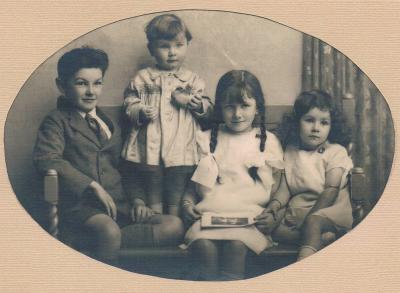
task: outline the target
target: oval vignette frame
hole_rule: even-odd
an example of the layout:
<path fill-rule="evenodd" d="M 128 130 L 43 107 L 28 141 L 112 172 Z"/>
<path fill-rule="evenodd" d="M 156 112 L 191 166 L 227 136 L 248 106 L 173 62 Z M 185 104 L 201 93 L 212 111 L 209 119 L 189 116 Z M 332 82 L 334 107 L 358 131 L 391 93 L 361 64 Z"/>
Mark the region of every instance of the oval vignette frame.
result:
<path fill-rule="evenodd" d="M 331 91 L 340 102 L 355 134 L 353 140 L 353 159 L 355 166 L 363 168 L 367 179 L 366 190 L 370 193 L 369 197 L 372 207 L 376 204 L 382 193 L 389 177 L 394 155 L 394 131 L 392 115 L 386 101 L 371 80 L 350 60 L 339 51 L 318 39 L 263 17 L 234 12 L 207 10 L 179 10 L 147 14 L 121 20 L 105 25 L 79 37 L 56 52 L 40 65 L 25 82 L 8 112 L 5 128 L 5 153 L 9 180 L 18 199 L 33 219 L 44 228 L 46 224 L 46 210 L 40 201 L 42 180 L 34 170 L 31 158 L 31 152 L 40 122 L 50 110 L 55 108 L 57 90 L 54 81 L 56 74 L 56 62 L 62 54 L 75 47 L 86 45 L 103 49 L 109 54 L 110 66 L 106 74 L 104 90 L 100 106 L 117 109 L 122 102 L 122 91 L 137 70 L 152 64 L 151 56 L 147 53 L 145 35 L 143 29 L 146 22 L 158 14 L 169 12 L 175 13 L 182 18 L 192 32 L 193 36 L 185 66 L 205 77 L 208 96 L 213 96 L 218 78 L 226 71 L 233 68 L 247 68 L 259 78 L 267 99 L 267 115 L 271 127 L 279 122 L 281 114 L 289 109 L 297 94 L 302 90 L 317 88 Z M 169 278 L 174 278 L 162 272 L 143 272 Z M 260 25 L 258 30 L 250 30 L 256 25 Z M 213 30 L 204 29 L 207 25 L 212 26 Z M 383 139 L 374 139 L 381 133 Z M 237 21 L 241 18 L 248 21 Z M 241 41 L 237 47 L 237 40 Z"/>

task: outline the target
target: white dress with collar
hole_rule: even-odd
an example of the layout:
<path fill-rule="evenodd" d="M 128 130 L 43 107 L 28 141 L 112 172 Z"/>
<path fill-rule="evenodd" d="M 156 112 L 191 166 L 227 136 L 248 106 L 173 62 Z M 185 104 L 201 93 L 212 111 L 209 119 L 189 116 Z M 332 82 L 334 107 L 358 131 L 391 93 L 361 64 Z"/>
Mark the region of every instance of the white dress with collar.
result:
<path fill-rule="evenodd" d="M 352 215 L 352 210 L 347 183 L 347 176 L 349 171 L 353 166 L 352 159 L 348 156 L 347 151 L 342 145 L 326 142 L 323 147 L 313 151 L 308 151 L 302 150 L 295 146 L 288 146 L 284 153 L 285 165 L 285 172 L 288 185 L 292 197 L 289 202 L 287 212 L 297 219 L 297 227 L 300 229 L 306 216 L 308 215 L 309 210 L 313 207 L 320 195 L 325 190 L 325 176 L 328 171 L 335 168 L 340 168 L 344 170 L 339 193 L 334 203 L 329 207 L 318 210 L 314 215 L 318 215 L 330 219 L 335 225 L 338 230 L 347 230 L 351 229 L 353 220 Z"/>
<path fill-rule="evenodd" d="M 260 214 L 270 199 L 271 188 L 274 181 L 273 172 L 279 169 L 283 169 L 283 153 L 278 139 L 271 133 L 267 132 L 266 148 L 264 152 L 259 151 L 260 140 L 257 136 L 259 129 L 253 129 L 249 132 L 234 134 L 226 132 L 222 126 L 218 132 L 218 142 L 214 155 L 208 152 L 210 132 L 205 133 L 206 139 L 201 147 L 205 155 L 201 160 L 198 168 L 193 176 L 192 181 L 196 182 L 196 190 L 201 199 L 195 208 L 201 212 L 225 213 L 234 214 L 245 214 L 254 217 Z M 191 227 L 186 234 L 185 240 L 187 246 L 197 239 L 232 240 L 240 240 L 254 252 L 259 253 L 273 244 L 269 235 L 264 235 L 254 225 L 241 228 L 222 228 L 202 229 L 198 220 Z M 257 167 L 260 180 L 254 180 L 249 173 L 250 167 Z M 209 174 L 206 179 L 204 174 Z"/>

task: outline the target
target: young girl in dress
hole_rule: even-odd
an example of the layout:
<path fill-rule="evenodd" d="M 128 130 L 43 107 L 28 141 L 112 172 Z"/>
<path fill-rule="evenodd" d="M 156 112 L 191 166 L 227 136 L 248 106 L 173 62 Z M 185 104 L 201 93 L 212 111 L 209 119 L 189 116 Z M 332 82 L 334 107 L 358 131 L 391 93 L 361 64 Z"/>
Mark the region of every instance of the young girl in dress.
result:
<path fill-rule="evenodd" d="M 265 129 L 265 107 L 263 93 L 259 82 L 255 76 L 246 70 L 233 70 L 222 76 L 218 83 L 216 92 L 215 113 L 216 120 L 211 131 L 205 132 L 204 144 L 199 147 L 203 155 L 189 185 L 182 202 L 184 215 L 186 219 L 194 222 L 187 232 L 184 243 L 189 246 L 200 271 L 198 279 L 209 280 L 231 280 L 244 278 L 246 254 L 249 248 L 257 254 L 272 245 L 270 237 L 261 233 L 254 224 L 245 227 L 227 228 L 201 228 L 201 215 L 206 212 L 218 213 L 222 216 L 226 214 L 242 216 L 248 216 L 253 219 L 261 214 L 270 197 L 271 190 L 275 190 L 274 175 L 280 176 L 279 169 L 283 169 L 283 153 L 278 139 Z M 259 118 L 258 124 L 255 118 Z"/>
<path fill-rule="evenodd" d="M 178 16 L 171 14 L 163 14 L 152 19 L 145 28 L 149 51 L 156 61 L 156 65 L 140 70 L 131 81 L 125 92 L 124 109 L 126 116 L 131 123 L 131 128 L 123 147 L 122 156 L 126 161 L 125 167 L 127 189 L 134 199 L 135 212 L 141 221 L 145 221 L 154 213 L 163 213 L 163 192 L 165 192 L 168 214 L 178 215 L 182 195 L 198 161 L 197 142 L 196 134 L 200 128 L 199 122 L 204 121 L 210 114 L 212 107 L 209 99 L 203 96 L 204 82 L 198 75 L 182 67 L 192 36 L 188 29 Z"/>
<path fill-rule="evenodd" d="M 286 180 L 282 180 L 282 184 L 267 208 L 272 213 L 278 218 L 283 219 L 273 234 L 274 240 L 296 242 L 302 245 L 299 252 L 298 261 L 314 253 L 322 248 L 326 236 L 335 234 L 324 232 L 343 233 L 352 228 L 352 210 L 347 185 L 347 174 L 353 165 L 346 148 L 350 142 L 350 136 L 340 113 L 336 107 L 331 96 L 324 92 L 315 90 L 301 93 L 296 100 L 291 114 L 283 123 L 281 129 L 282 143 L 284 147 L 285 172 Z M 286 211 L 280 208 L 288 204 Z"/>

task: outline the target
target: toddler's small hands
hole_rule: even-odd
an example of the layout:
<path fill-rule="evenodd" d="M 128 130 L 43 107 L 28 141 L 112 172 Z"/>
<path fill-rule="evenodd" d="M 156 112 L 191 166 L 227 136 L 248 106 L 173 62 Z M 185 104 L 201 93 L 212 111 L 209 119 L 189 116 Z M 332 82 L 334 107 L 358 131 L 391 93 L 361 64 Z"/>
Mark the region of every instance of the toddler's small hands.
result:
<path fill-rule="evenodd" d="M 148 207 L 142 204 L 140 204 L 133 207 L 132 206 L 131 213 L 132 221 L 136 223 L 144 223 L 150 218 L 154 215 L 154 211 Z"/>
<path fill-rule="evenodd" d="M 202 109 L 202 97 L 198 95 L 193 95 L 191 98 L 189 104 L 188 102 L 188 107 L 189 109 L 197 111 Z"/>
<path fill-rule="evenodd" d="M 191 99 L 190 94 L 184 89 L 180 87 L 179 87 L 173 91 L 171 95 L 172 100 L 173 104 L 179 107 L 186 108 L 184 107 L 188 107 Z"/>
<path fill-rule="evenodd" d="M 276 222 L 276 219 L 269 209 L 264 209 L 262 213 L 258 215 L 254 218 L 255 222 L 255 225 L 259 231 L 260 230 L 263 233 L 267 234 L 271 233 L 271 232 L 275 226 Z"/>
<path fill-rule="evenodd" d="M 277 218 L 278 211 L 280 210 L 281 206 L 280 202 L 276 200 L 272 200 L 264 210 L 264 211 L 272 214 L 274 218 L 275 221 Z"/>
<path fill-rule="evenodd" d="M 158 114 L 157 108 L 152 106 L 144 105 L 141 109 L 141 113 L 147 121 L 148 120 L 155 120 L 157 118 Z"/>
<path fill-rule="evenodd" d="M 254 218 L 254 219 L 256 222 L 260 222 L 265 219 L 269 217 L 270 215 L 271 217 L 271 213 L 266 209 L 264 209 L 261 213 Z"/>

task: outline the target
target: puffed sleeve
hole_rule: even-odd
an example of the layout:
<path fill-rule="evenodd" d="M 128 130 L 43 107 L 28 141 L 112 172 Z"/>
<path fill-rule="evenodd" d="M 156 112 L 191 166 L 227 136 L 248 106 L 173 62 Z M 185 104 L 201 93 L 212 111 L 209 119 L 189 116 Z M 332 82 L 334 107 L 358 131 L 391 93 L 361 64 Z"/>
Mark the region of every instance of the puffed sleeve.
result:
<path fill-rule="evenodd" d="M 198 131 L 197 136 L 198 153 L 200 154 L 200 159 L 195 171 L 191 179 L 194 182 L 209 188 L 213 187 L 217 179 L 218 175 L 218 166 L 213 155 L 212 155 L 210 151 L 209 146 L 211 131 Z"/>
<path fill-rule="evenodd" d="M 341 187 L 345 186 L 345 185 L 347 181 L 347 176 L 350 170 L 353 166 L 353 163 L 351 159 L 348 155 L 347 150 L 342 146 L 338 144 L 333 144 L 331 145 L 330 145 L 326 152 L 326 172 L 328 172 L 333 169 L 336 168 L 342 168 L 344 171 L 341 182 Z"/>
<path fill-rule="evenodd" d="M 353 163 L 351 159 L 348 155 L 347 151 L 343 146 L 336 144 L 330 146 L 327 153 L 326 162 L 326 172 L 327 172 L 332 169 L 337 168 L 342 168 L 348 172 L 353 166 Z"/>
<path fill-rule="evenodd" d="M 203 131 L 199 129 L 196 132 L 195 136 L 196 136 L 197 151 L 200 157 L 201 158 L 209 154 L 210 154 L 210 144 L 211 130 Z"/>
<path fill-rule="evenodd" d="M 266 164 L 272 167 L 276 170 L 280 170 L 284 169 L 283 152 L 281 145 L 278 139 L 273 133 L 269 132 L 267 132 L 267 138 L 265 150 L 265 158 Z"/>

